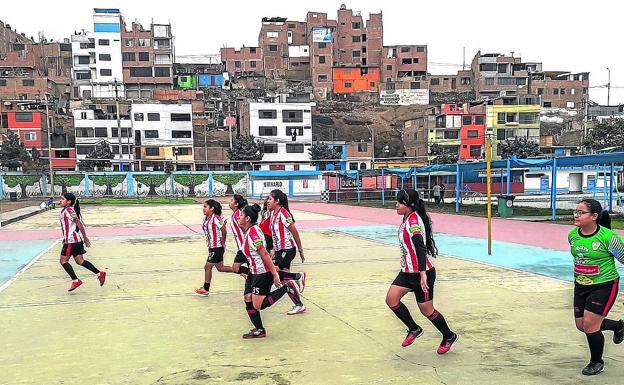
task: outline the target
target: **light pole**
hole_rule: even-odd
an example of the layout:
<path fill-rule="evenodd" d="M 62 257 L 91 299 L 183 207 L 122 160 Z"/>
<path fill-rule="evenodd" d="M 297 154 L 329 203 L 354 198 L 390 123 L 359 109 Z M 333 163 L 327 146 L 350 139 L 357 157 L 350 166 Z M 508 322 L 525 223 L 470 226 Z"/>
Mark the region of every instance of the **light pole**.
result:
<path fill-rule="evenodd" d="M 493 129 L 489 127 L 486 132 L 486 149 L 485 147 L 486 154 L 487 176 L 487 203 L 488 225 L 488 255 L 492 255 L 492 225 L 491 192 L 491 165 L 492 145 L 492 141 Z"/>
<path fill-rule="evenodd" d="M 365 126 L 371 135 L 372 149 L 372 153 L 371 168 L 374 168 L 375 158 L 375 144 L 374 131 L 374 127 L 372 128 L 369 127 L 368 124 L 365 124 Z"/>
<path fill-rule="evenodd" d="M 608 79 L 607 88 L 608 92 L 607 97 L 607 106 L 610 106 L 610 86 L 611 88 L 610 81 L 610 68 L 607 67 L 608 75 Z"/>
<path fill-rule="evenodd" d="M 46 110 L 47 134 L 48 144 L 48 158 L 50 175 L 51 191 L 51 196 L 54 197 L 54 175 L 52 155 L 51 144 L 51 120 L 49 114 L 49 93 L 46 92 L 45 94 L 46 106 L 45 104 Z"/>

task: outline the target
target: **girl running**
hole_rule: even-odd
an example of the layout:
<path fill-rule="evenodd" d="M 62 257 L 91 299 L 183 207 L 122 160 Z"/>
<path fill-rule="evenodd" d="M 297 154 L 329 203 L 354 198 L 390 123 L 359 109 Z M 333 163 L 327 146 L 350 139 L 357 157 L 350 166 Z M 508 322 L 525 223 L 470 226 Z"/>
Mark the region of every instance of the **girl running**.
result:
<path fill-rule="evenodd" d="M 301 240 L 298 231 L 296 227 L 294 218 L 288 207 L 288 197 L 280 190 L 272 190 L 267 199 L 267 206 L 270 211 L 269 221 L 273 240 L 273 261 L 278 270 L 281 281 L 291 280 L 293 279 L 299 281 L 302 293 L 305 288 L 306 274 L 305 272 L 294 273 L 290 272 L 291 263 L 296 255 L 295 244 L 299 252 L 302 263 L 305 261 Z M 299 298 L 297 301 L 292 297 L 294 306 L 286 314 L 293 315 L 305 312 L 306 308 Z"/>
<path fill-rule="evenodd" d="M 408 309 L 400 300 L 408 293 L 414 292 L 419 310 L 442 333 L 442 341 L 437 350 L 438 355 L 447 353 L 458 339 L 458 335 L 451 331 L 443 316 L 434 308 L 433 300 L 436 271 L 429 257 L 436 257 L 438 251 L 436 247 L 432 232 L 431 221 L 426 211 L 423 201 L 414 189 L 400 190 L 397 196 L 396 212 L 404 217 L 399 229 L 399 241 L 402 253 L 401 260 L 401 270 L 387 292 L 386 303 L 395 314 L 408 328 L 408 333 L 402 344 L 403 348 L 408 346 L 424 333 L 423 329 L 415 323 Z"/>
<path fill-rule="evenodd" d="M 590 351 L 590 362 L 582 371 L 582 375 L 594 375 L 599 373 L 605 368 L 602 358 L 604 347 L 604 336 L 602 331 L 609 330 L 614 331 L 613 342 L 618 345 L 624 341 L 624 320 L 617 321 L 606 318 L 617 297 L 619 284 L 619 275 L 615 265 L 615 259 L 624 264 L 624 243 L 619 235 L 610 229 L 611 225 L 611 220 L 608 212 L 602 210 L 601 204 L 593 199 L 584 199 L 576 207 L 574 214 L 574 223 L 576 227 L 569 232 L 568 239 L 574 262 L 574 274 L 575 278 L 574 293 L 574 316 L 577 329 L 585 333 Z"/>
<path fill-rule="evenodd" d="M 206 236 L 208 251 L 208 257 L 204 267 L 205 273 L 205 280 L 203 286 L 195 290 L 195 293 L 202 295 L 208 295 L 209 293 L 212 275 L 212 269 L 216 266 L 217 270 L 221 272 L 234 272 L 230 266 L 224 266 L 223 261 L 227 232 L 221 217 L 222 209 L 221 204 L 213 199 L 208 199 L 203 206 L 203 211 L 205 218 L 203 225 L 203 229 Z"/>
<path fill-rule="evenodd" d="M 233 272 L 243 275 L 249 272 L 249 266 L 242 266 L 242 264 L 246 264 L 247 260 L 242 252 L 242 245 L 244 234 L 238 223 L 243 209 L 248 205 L 248 201 L 240 194 L 234 194 L 230 200 L 229 205 L 230 208 L 233 212 L 230 219 L 230 226 L 237 248 L 237 252 L 232 266 Z"/>
<path fill-rule="evenodd" d="M 300 289 L 298 281 L 292 280 L 286 282 L 282 285 L 277 271 L 266 248 L 263 234 L 257 223 L 260 210 L 260 206 L 255 204 L 251 206 L 245 206 L 239 219 L 239 224 L 244 232 L 242 248 L 244 254 L 249 263 L 250 271 L 245 281 L 244 299 L 248 315 L 254 327 L 247 333 L 242 336 L 244 339 L 263 338 L 267 336 L 266 330 L 262 323 L 260 311 L 271 306 L 287 293 L 293 298 L 298 299 L 300 295 Z M 270 291 L 272 285 L 276 285 L 276 290 Z"/>
<path fill-rule="evenodd" d="M 106 272 L 98 270 L 93 264 L 83 258 L 83 256 L 86 252 L 85 247 L 90 247 L 90 241 L 87 236 L 85 228 L 81 216 L 80 205 L 74 194 L 70 193 L 64 193 L 61 197 L 59 204 L 62 208 L 60 215 L 60 221 L 63 237 L 63 244 L 60 259 L 60 263 L 72 280 L 70 292 L 82 285 L 82 281 L 78 279 L 69 261 L 71 257 L 80 265 L 97 275 L 101 287 L 105 282 L 106 276 Z"/>

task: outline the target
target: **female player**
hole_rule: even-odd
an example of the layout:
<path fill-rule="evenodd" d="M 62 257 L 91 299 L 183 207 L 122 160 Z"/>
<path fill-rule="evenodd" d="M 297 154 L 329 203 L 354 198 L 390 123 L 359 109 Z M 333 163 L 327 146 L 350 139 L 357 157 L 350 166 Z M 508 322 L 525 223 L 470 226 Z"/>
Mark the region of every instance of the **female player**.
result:
<path fill-rule="evenodd" d="M 298 231 L 296 227 L 294 218 L 288 207 L 288 197 L 280 190 L 272 190 L 267 199 L 267 206 L 270 211 L 270 225 L 273 241 L 273 261 L 278 270 L 278 273 L 282 281 L 294 279 L 298 281 L 301 287 L 301 291 L 305 290 L 306 272 L 294 273 L 290 272 L 291 263 L 296 255 L 296 251 L 298 248 L 302 263 L 305 261 L 301 240 Z M 293 307 L 286 314 L 293 315 L 305 312 L 307 308 L 300 300 L 296 301 L 293 299 Z"/>
<path fill-rule="evenodd" d="M 410 292 L 414 292 L 419 310 L 442 333 L 442 341 L 437 350 L 437 354 L 446 354 L 458 338 L 457 334 L 451 331 L 443 316 L 434 308 L 433 299 L 436 272 L 429 257 L 436 257 L 437 251 L 432 232 L 431 221 L 426 211 L 423 201 L 414 189 L 400 190 L 397 196 L 396 213 L 403 216 L 403 221 L 399 228 L 399 241 L 402 253 L 401 260 L 401 270 L 387 292 L 386 303 L 395 314 L 408 328 L 408 333 L 402 344 L 403 348 L 408 346 L 424 333 L 423 329 L 415 323 L 408 309 L 401 301 L 402 297 Z"/>
<path fill-rule="evenodd" d="M 205 217 L 203 225 L 203 229 L 206 236 L 206 240 L 208 249 L 208 257 L 204 267 L 205 274 L 205 278 L 203 286 L 195 290 L 196 293 L 202 295 L 209 295 L 212 273 L 212 269 L 216 266 L 217 270 L 221 272 L 234 272 L 230 266 L 224 266 L 223 261 L 227 232 L 221 217 L 222 209 L 221 204 L 213 199 L 208 199 L 203 206 L 203 212 Z"/>
<path fill-rule="evenodd" d="M 241 249 L 244 236 L 244 232 L 240 227 L 238 223 L 243 209 L 248 205 L 248 201 L 240 194 L 234 194 L 230 200 L 229 206 L 233 213 L 232 214 L 230 220 L 230 227 L 237 247 L 237 251 L 232 267 L 233 272 L 243 275 L 249 273 L 249 267 L 242 265 L 248 263 Z"/>
<path fill-rule="evenodd" d="M 270 213 L 268 209 L 268 203 L 267 205 L 268 198 L 264 201 L 261 213 L 261 221 L 259 225 L 264 235 L 266 246 L 267 252 L 271 253 L 273 249 L 273 242 L 270 221 Z"/>
<path fill-rule="evenodd" d="M 80 205 L 74 194 L 70 193 L 63 193 L 59 203 L 62 208 L 60 215 L 60 221 L 63 237 L 63 244 L 60 259 L 60 263 L 72 280 L 70 292 L 82 285 L 82 281 L 78 279 L 69 261 L 71 257 L 80 265 L 97 275 L 101 287 L 105 282 L 106 276 L 106 272 L 98 270 L 93 264 L 83 258 L 86 251 L 84 247 L 90 247 L 90 240 L 88 239 L 81 215 Z"/>
<path fill-rule="evenodd" d="M 576 227 L 569 232 L 568 239 L 574 262 L 574 274 L 575 278 L 574 293 L 574 316 L 577 329 L 585 333 L 590 351 L 590 362 L 582 371 L 582 375 L 594 375 L 599 373 L 605 368 L 602 358 L 604 347 L 604 336 L 602 331 L 609 330 L 614 331 L 613 342 L 619 345 L 624 339 L 624 320 L 617 321 L 606 318 L 617 297 L 619 284 L 619 275 L 615 265 L 615 259 L 624 264 L 624 243 L 619 235 L 610 229 L 611 223 L 609 213 L 603 210 L 599 202 L 593 199 L 583 199 L 576 207 L 574 211 L 574 223 Z"/>
<path fill-rule="evenodd" d="M 260 206 L 254 204 L 243 209 L 238 223 L 244 232 L 242 250 L 249 263 L 250 271 L 246 278 L 244 294 L 244 298 L 248 315 L 254 327 L 247 333 L 241 336 L 245 339 L 262 338 L 268 336 L 262 323 L 260 311 L 271 306 L 287 293 L 298 301 L 300 293 L 299 281 L 291 280 L 286 282 L 282 285 L 277 271 L 266 248 L 263 234 L 257 223 L 260 210 Z M 271 285 L 275 285 L 277 289 L 271 292 Z"/>

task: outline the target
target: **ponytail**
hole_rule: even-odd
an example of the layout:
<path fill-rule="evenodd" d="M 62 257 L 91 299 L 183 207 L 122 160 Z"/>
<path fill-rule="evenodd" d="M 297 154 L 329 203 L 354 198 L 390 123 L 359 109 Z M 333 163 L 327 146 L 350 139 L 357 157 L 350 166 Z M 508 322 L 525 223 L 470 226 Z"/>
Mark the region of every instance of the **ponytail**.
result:
<path fill-rule="evenodd" d="M 259 214 L 261 210 L 260 206 L 256 204 L 252 204 L 254 205 L 248 205 L 243 208 L 243 213 L 249 217 L 252 225 L 256 224 L 258 220 Z"/>
<path fill-rule="evenodd" d="M 598 225 L 611 229 L 611 219 L 608 210 L 603 210 L 599 215 L 597 221 L 596 221 Z"/>
<path fill-rule="evenodd" d="M 246 206 L 248 205 L 248 201 L 241 195 L 239 194 L 235 194 L 234 193 L 233 198 L 236 203 L 238 209 L 241 210 Z"/>
<path fill-rule="evenodd" d="M 580 201 L 579 203 L 584 203 L 588 208 L 590 213 L 599 215 L 596 220 L 597 225 L 611 229 L 611 219 L 608 210 L 602 208 L 602 205 L 597 200 L 588 198 Z"/>
<path fill-rule="evenodd" d="M 286 209 L 289 213 L 294 223 L 295 221 L 294 217 L 293 215 L 289 208 L 288 198 L 286 194 L 282 191 L 278 189 L 277 189 L 270 191 L 270 195 L 274 198 L 273 199 L 279 202 L 280 206 Z"/>
<path fill-rule="evenodd" d="M 79 219 L 82 221 L 81 210 L 79 201 L 73 193 L 69 193 L 67 192 L 62 194 L 63 197 L 71 202 L 71 205 Z"/>
<path fill-rule="evenodd" d="M 217 201 L 213 199 L 210 199 L 204 202 L 213 209 L 214 214 L 215 214 L 220 216 L 222 213 L 222 208 L 221 204 Z"/>
<path fill-rule="evenodd" d="M 397 195 L 397 201 L 411 208 L 413 212 L 416 212 L 422 220 L 425 228 L 426 237 L 425 244 L 428 255 L 435 258 L 438 254 L 438 250 L 435 244 L 435 241 L 433 237 L 432 222 L 426 210 L 424 202 L 419 196 L 418 192 L 413 189 L 409 189 L 405 190 L 401 190 Z"/>

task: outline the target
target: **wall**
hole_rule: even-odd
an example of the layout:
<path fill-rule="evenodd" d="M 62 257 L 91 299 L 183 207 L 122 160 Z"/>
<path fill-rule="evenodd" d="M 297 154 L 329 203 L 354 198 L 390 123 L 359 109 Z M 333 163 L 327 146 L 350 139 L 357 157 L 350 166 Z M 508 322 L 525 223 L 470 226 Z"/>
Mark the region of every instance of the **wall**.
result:
<path fill-rule="evenodd" d="M 425 105 L 429 104 L 429 89 L 406 89 L 404 90 L 396 90 L 390 91 L 382 90 L 380 93 L 380 104 L 385 105 Z"/>
<path fill-rule="evenodd" d="M 379 88 L 380 73 L 379 68 L 369 67 L 354 67 L 336 68 L 333 69 L 333 92 L 336 94 L 344 94 L 360 92 L 377 92 Z M 368 69 L 368 73 L 364 72 Z"/>

